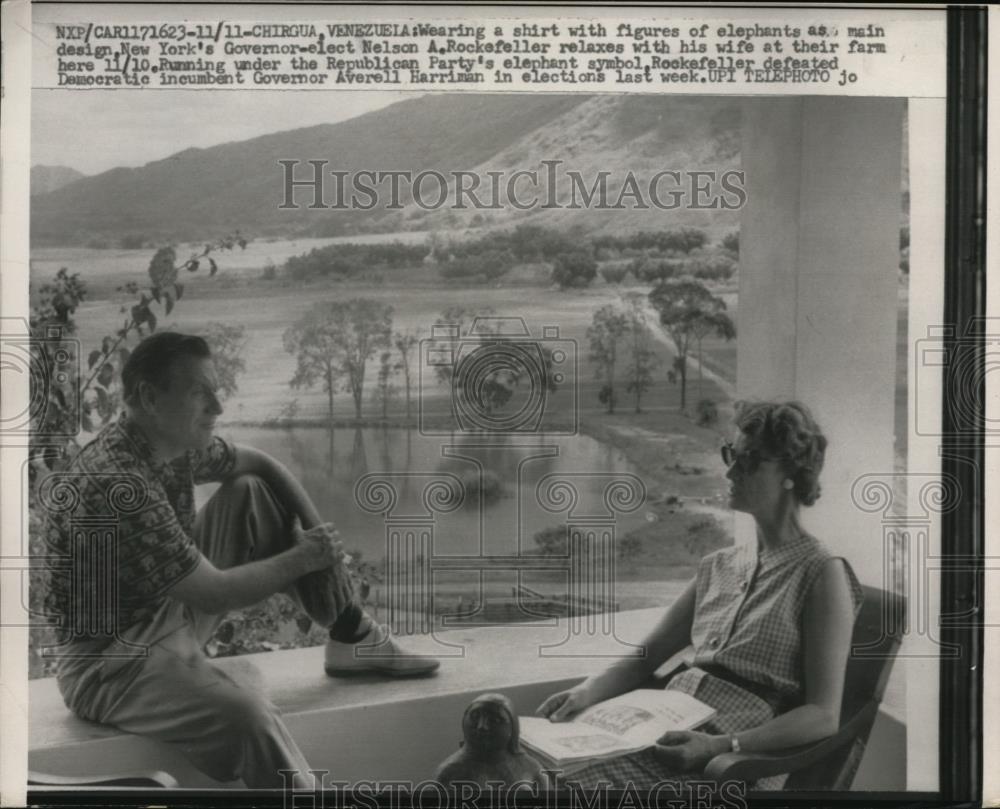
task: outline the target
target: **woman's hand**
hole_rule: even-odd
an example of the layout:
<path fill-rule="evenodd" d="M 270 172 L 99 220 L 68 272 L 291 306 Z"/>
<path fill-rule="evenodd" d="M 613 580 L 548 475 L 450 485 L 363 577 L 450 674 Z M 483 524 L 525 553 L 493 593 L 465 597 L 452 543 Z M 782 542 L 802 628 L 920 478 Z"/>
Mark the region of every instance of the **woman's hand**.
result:
<path fill-rule="evenodd" d="M 730 751 L 731 743 L 728 737 L 691 731 L 669 731 L 659 738 L 653 750 L 655 756 L 674 772 L 683 773 L 703 770 L 710 760 L 716 756 Z"/>
<path fill-rule="evenodd" d="M 556 693 L 547 698 L 539 707 L 536 712 L 540 716 L 546 717 L 551 721 L 566 721 L 596 702 L 592 690 L 588 685 L 589 681 L 585 681 L 573 688 Z"/>

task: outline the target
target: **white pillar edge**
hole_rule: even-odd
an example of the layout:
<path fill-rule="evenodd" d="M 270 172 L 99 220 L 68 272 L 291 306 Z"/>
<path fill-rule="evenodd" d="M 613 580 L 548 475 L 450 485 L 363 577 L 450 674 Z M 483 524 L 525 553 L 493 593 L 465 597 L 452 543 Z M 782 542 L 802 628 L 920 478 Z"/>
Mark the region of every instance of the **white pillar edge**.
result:
<path fill-rule="evenodd" d="M 8 0 L 0 7 L 3 62 L 3 115 L 0 128 L 0 314 L 5 319 L 27 316 L 28 311 L 30 139 L 31 13 L 29 0 Z M 27 681 L 28 637 L 26 608 L 22 602 L 21 571 L 0 570 L 0 726 L 4 731 L 0 751 L 0 806 L 23 806 L 26 802 L 28 695 Z M 6 447 L 0 435 L 0 558 L 23 557 L 21 529 L 24 507 L 21 471 L 27 456 L 27 447 Z M 17 379 L 7 372 L 0 398 L 3 414 L 25 412 L 29 398 L 28 376 Z"/>
<path fill-rule="evenodd" d="M 908 110 L 910 198 L 910 291 L 909 312 L 908 439 L 907 470 L 910 475 L 941 474 L 940 436 L 917 435 L 916 406 L 918 399 L 922 422 L 941 423 L 942 375 L 939 367 L 917 365 L 929 328 L 942 325 L 945 276 L 944 236 L 946 102 L 944 98 L 910 99 Z M 898 664 L 905 676 L 907 740 L 907 789 L 933 791 L 939 788 L 940 743 L 939 732 L 940 700 L 940 650 L 935 638 L 939 638 L 940 594 L 941 575 L 930 575 L 927 604 L 918 602 L 920 562 L 912 552 L 908 572 L 908 605 L 909 629 L 903 641 Z M 931 522 L 929 555 L 933 558 L 941 555 L 940 515 L 933 514 Z M 907 486 L 908 514 L 922 514 L 924 510 L 917 500 L 920 486 Z M 922 613 L 927 632 L 919 632 L 918 610 Z"/>

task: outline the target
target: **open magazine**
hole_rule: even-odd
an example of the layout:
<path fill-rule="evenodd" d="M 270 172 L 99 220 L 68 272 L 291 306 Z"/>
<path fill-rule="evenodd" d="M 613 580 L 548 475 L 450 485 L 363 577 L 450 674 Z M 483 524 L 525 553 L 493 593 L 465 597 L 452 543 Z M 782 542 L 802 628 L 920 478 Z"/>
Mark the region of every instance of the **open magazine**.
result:
<path fill-rule="evenodd" d="M 589 707 L 569 722 L 552 722 L 548 719 L 535 717 L 520 717 L 520 741 L 545 764 L 561 770 L 567 775 L 578 771 L 595 762 L 651 747 L 665 732 L 676 730 L 690 730 L 710 720 L 716 713 L 715 709 L 683 692 L 671 690 L 639 689 Z"/>

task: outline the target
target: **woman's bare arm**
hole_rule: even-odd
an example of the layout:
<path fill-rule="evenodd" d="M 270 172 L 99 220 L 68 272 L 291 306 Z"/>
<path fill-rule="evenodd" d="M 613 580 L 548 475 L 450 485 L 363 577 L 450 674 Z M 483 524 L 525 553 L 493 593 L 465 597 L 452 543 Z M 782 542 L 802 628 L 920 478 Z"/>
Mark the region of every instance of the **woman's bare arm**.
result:
<path fill-rule="evenodd" d="M 639 686 L 651 676 L 657 668 L 675 654 L 690 645 L 696 593 L 695 580 L 692 579 L 642 643 L 645 653 L 643 657 L 629 657 L 618 661 L 594 678 L 602 690 L 606 687 L 613 692 L 601 696 L 598 701 L 629 691 Z"/>
<path fill-rule="evenodd" d="M 696 589 L 693 579 L 665 613 L 643 643 L 644 655 L 624 658 L 575 687 L 552 695 L 538 708 L 538 713 L 556 721 L 567 719 L 589 706 L 637 688 L 664 662 L 690 644 L 691 629 L 693 621 Z"/>

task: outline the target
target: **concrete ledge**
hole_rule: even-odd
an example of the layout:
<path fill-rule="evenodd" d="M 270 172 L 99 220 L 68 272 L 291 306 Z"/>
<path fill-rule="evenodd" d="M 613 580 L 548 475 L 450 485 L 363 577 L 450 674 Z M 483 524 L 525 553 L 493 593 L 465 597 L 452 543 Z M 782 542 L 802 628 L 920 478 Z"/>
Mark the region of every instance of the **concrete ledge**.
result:
<path fill-rule="evenodd" d="M 254 680 L 283 713 L 288 726 L 313 768 L 328 771 L 324 781 L 393 780 L 420 781 L 430 777 L 439 763 L 459 746 L 463 710 L 476 694 L 500 690 L 512 699 L 519 714 L 531 714 L 545 697 L 601 669 L 644 638 L 662 614 L 662 607 L 615 614 L 613 628 L 620 642 L 603 634 L 610 629 L 598 615 L 590 632 L 569 637 L 566 621 L 456 629 L 433 636 L 412 636 L 405 640 L 412 650 L 442 656 L 440 673 L 430 678 L 392 681 L 383 677 L 329 678 L 322 669 L 322 647 L 223 658 L 215 662 L 240 680 Z M 30 682 L 29 768 L 61 775 L 80 775 L 149 768 L 167 771 L 185 788 L 206 789 L 221 786 L 194 769 L 182 755 L 159 743 L 76 718 L 65 707 L 53 678 Z M 905 726 L 889 717 L 879 715 L 855 788 L 877 790 L 905 788 Z"/>
<path fill-rule="evenodd" d="M 613 629 L 622 642 L 608 636 L 610 616 L 593 616 L 592 627 L 582 620 L 582 633 L 571 636 L 566 620 L 504 626 L 465 627 L 436 634 L 406 637 L 408 648 L 441 657 L 443 663 L 437 676 L 395 681 L 376 675 L 330 679 L 323 670 L 323 647 L 270 652 L 216 660 L 217 664 L 240 680 L 255 680 L 285 716 L 286 723 L 311 764 L 351 781 L 364 778 L 427 778 L 442 759 L 458 747 L 462 711 L 474 695 L 487 691 L 502 691 L 513 699 L 519 713 L 530 713 L 549 694 L 605 667 L 611 659 L 630 653 L 662 615 L 662 607 L 614 614 Z M 29 768 L 69 775 L 154 767 L 170 772 L 186 787 L 218 786 L 164 745 L 75 717 L 66 708 L 53 678 L 30 682 Z"/>

